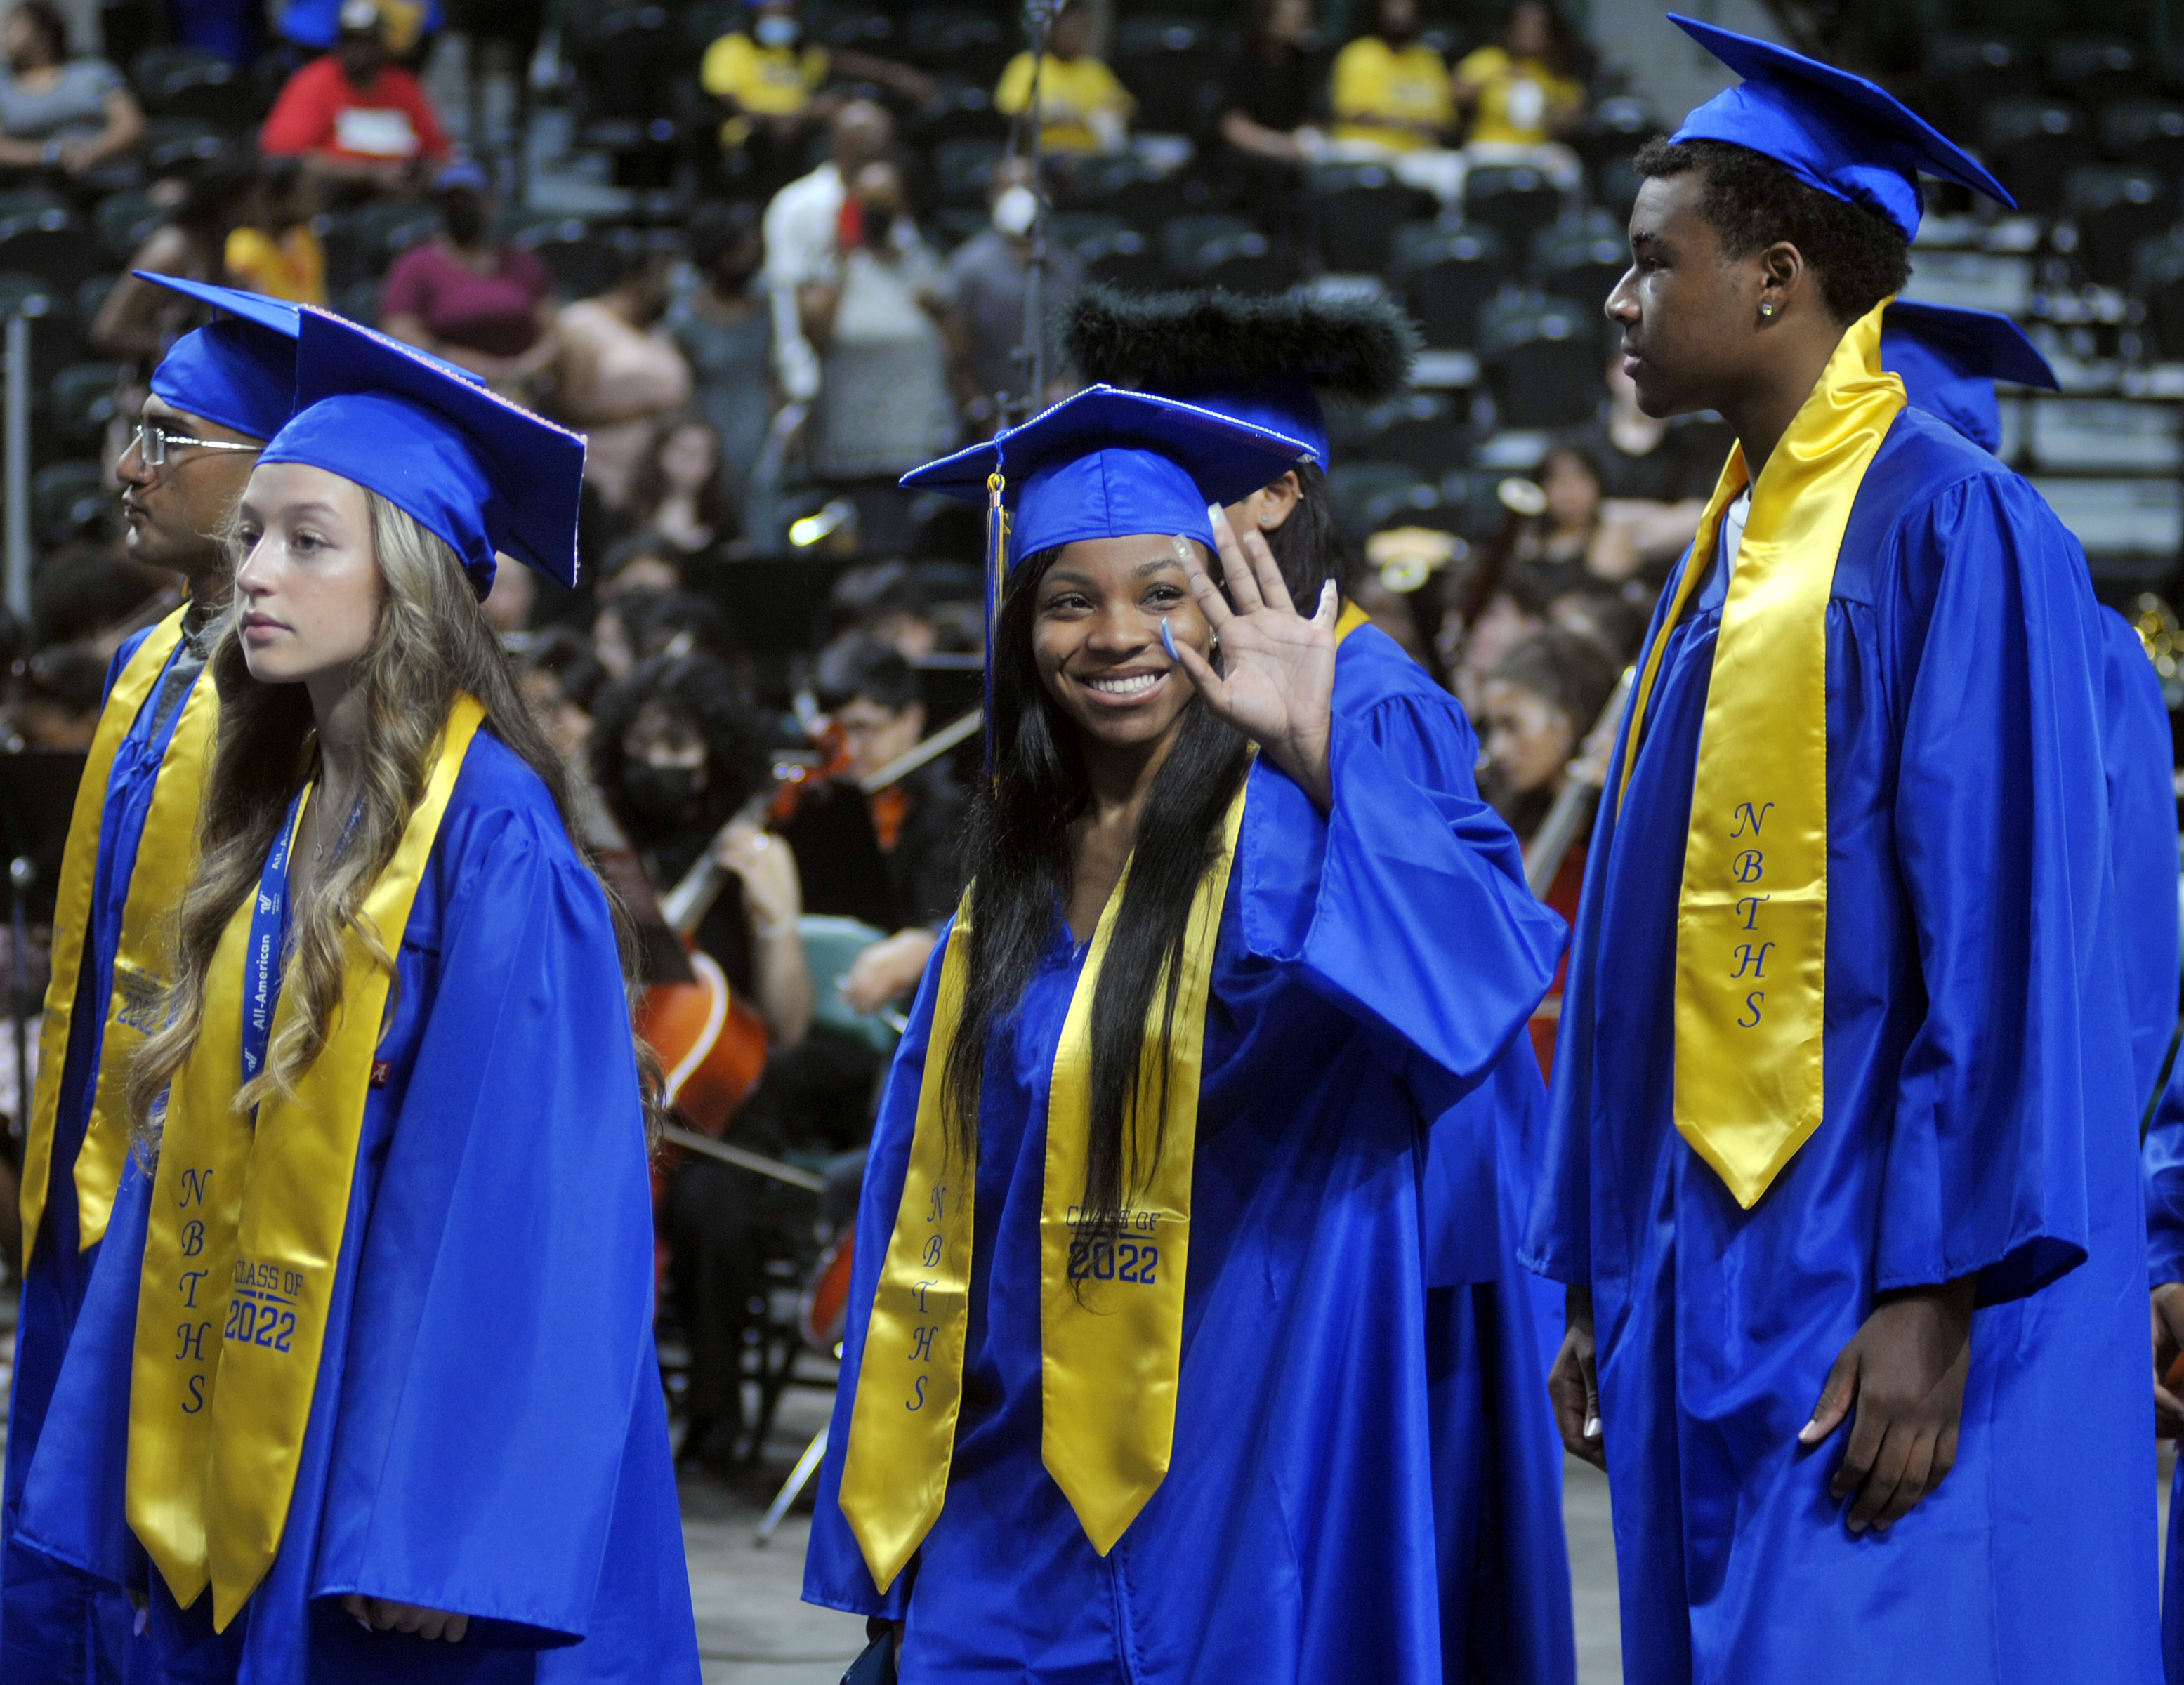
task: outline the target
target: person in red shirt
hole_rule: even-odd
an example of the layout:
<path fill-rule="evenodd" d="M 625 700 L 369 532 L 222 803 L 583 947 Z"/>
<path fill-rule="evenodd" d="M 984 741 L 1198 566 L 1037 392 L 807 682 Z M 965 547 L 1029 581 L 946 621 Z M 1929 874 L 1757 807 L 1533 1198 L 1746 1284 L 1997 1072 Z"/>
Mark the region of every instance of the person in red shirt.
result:
<path fill-rule="evenodd" d="M 285 84 L 261 131 L 260 149 L 267 154 L 302 154 L 320 173 L 337 181 L 382 190 L 420 187 L 448 154 L 448 142 L 416 77 L 391 63 L 383 39 L 384 24 L 377 0 L 347 0 L 339 14 L 340 34 L 335 50 L 300 69 Z"/>

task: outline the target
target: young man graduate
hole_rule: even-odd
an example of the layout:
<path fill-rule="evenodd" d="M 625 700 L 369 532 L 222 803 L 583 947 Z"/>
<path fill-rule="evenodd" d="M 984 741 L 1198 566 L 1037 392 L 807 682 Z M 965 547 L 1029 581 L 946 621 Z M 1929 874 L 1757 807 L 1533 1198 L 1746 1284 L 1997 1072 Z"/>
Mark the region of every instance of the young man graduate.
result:
<path fill-rule="evenodd" d="M 1519 1047 L 1431 1129 L 1426 1175 L 1429 1319 L 1434 1346 L 1434 1480 L 1443 1599 L 1442 1631 L 1451 1678 L 1501 1677 L 1544 1684 L 1575 1677 L 1567 1543 L 1559 1522 L 1561 1461 L 1540 1380 L 1549 1310 L 1542 1283 L 1515 1262 L 1544 1122 L 1545 1089 Z M 1348 560 L 1326 490 L 1331 450 L 1321 396 L 1363 406 L 1387 402 L 1406 389 L 1417 336 L 1401 310 L 1381 301 L 1251 298 L 1215 291 L 1130 296 L 1096 286 L 1079 293 L 1065 316 L 1064 348 L 1083 377 L 1173 397 L 1301 441 L 1310 457 L 1225 509 L 1233 529 L 1264 537 L 1295 601 L 1312 601 L 1325 580 L 1344 585 Z M 1340 616 L 1333 709 L 1372 728 L 1376 716 L 1401 715 L 1423 728 L 1401 737 L 1407 778 L 1441 798 L 1475 803 L 1478 740 L 1460 705 L 1352 603 Z"/>
<path fill-rule="evenodd" d="M 2080 553 L 2031 488 L 1949 426 L 1914 408 L 1881 363 L 1882 305 L 1905 281 L 1921 170 L 2003 197 L 1979 166 L 1871 84 L 1768 45 L 1676 19 L 1745 79 L 1641 156 L 1631 268 L 1607 303 L 1647 414 L 1718 409 L 1740 439 L 1651 631 L 1596 831 L 1554 1073 L 1551 1143 L 1526 1260 L 1569 1287 L 1569 1329 L 1552 1383 L 1565 1444 L 1607 1470 L 1614 1489 L 1626 1677 L 1644 1685 L 1735 1680 L 2148 1681 L 2156 1674 L 2153 1509 L 2137 1313 L 2131 1048 L 2101 743 L 2102 634 Z"/>
<path fill-rule="evenodd" d="M 24 1482 L 104 1228 L 128 1145 L 120 1095 L 127 1054 L 148 1031 L 143 1011 L 162 984 L 162 931 L 190 876 L 201 785 L 218 705 L 212 685 L 198 682 L 229 588 L 220 538 L 261 448 L 290 417 L 295 389 L 295 307 L 222 287 L 141 275 L 230 313 L 179 340 L 153 375 L 136 436 L 119 462 L 130 556 L 183 576 L 188 603 L 118 651 L 109 677 L 106 705 L 76 800 L 60 883 L 36 1093 L 24 1147 L 22 1231 L 25 1265 L 10 1402 L 0 1560 L 0 1679 L 71 1678 L 86 1645 L 103 1646 L 126 1631 L 125 1605 L 97 1614 L 81 1577 L 61 1575 L 14 1540 Z"/>

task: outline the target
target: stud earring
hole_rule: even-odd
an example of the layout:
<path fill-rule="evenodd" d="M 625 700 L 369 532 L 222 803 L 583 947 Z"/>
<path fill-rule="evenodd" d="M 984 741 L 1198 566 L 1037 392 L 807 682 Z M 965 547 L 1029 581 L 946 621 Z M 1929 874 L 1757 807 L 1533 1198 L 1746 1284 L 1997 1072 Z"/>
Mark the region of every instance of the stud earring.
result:
<path fill-rule="evenodd" d="M 1775 314 L 1775 305 L 1771 303 L 1763 303 L 1759 308 L 1759 314 L 1763 320 L 1771 320 Z"/>

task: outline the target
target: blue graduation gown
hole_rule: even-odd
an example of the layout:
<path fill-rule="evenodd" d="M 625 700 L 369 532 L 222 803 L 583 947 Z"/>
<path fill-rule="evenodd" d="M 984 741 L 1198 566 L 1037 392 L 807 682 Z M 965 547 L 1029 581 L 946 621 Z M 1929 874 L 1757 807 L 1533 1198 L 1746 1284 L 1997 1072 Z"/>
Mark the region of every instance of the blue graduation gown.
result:
<path fill-rule="evenodd" d="M 2103 754 L 2113 832 L 2113 851 L 2125 942 L 2121 953 L 2131 1012 L 2132 1067 L 2140 1109 L 2153 1098 L 2177 1024 L 2180 987 L 2179 857 L 2173 739 L 2162 685 L 2135 629 L 2120 614 L 2105 607 L 2098 612 L 2103 640 Z"/>
<path fill-rule="evenodd" d="M 1827 607 L 1830 847 L 1824 1122 L 1748 1213 L 1674 1131 L 1671 1113 L 1676 914 L 1696 759 L 1725 582 L 1720 567 L 1667 644 L 1628 795 L 1596 822 L 1553 1076 L 1551 1147 L 1527 1246 L 1535 1268 L 1592 1288 L 1622 1596 L 1625 1677 L 1634 1683 L 1934 1677 L 1958 1682 L 2145 1682 L 2156 1673 L 2153 1499 L 2134 1171 L 2131 1047 L 2100 744 L 2101 631 L 2077 548 L 2025 481 L 1928 415 L 1899 414 L 1857 495 Z M 1885 1289 L 1981 1276 L 1957 1464 L 1944 1484 L 1886 1535 L 1852 1536 L 1826 1490 L 1848 1429 L 1808 1453 L 1796 1444 L 1834 1360 Z"/>
<path fill-rule="evenodd" d="M 482 730 L 469 749 L 404 931 L 382 1054 L 386 1077 L 369 1095 L 322 1360 L 281 1549 L 267 1576 L 224 1634 L 212 1632 L 209 1596 L 179 1610 L 127 1528 L 124 1513 L 129 1375 L 151 1182 L 131 1164 L 30 1476 L 22 1534 L 33 1547 L 98 1580 L 151 1588 L 148 1630 L 128 1643 L 127 1679 L 282 1684 L 345 1680 L 696 1682 L 699 1674 L 665 1414 L 650 1331 L 652 1250 L 644 1142 L 614 930 L 600 888 L 569 842 L 543 786 L 510 750 Z M 454 1646 L 363 1630 L 332 1600 L 351 1591 L 471 1615 L 468 1638 Z"/>
<path fill-rule="evenodd" d="M 1566 1569 L 1522 1549 L 1497 1490 L 1474 1491 L 1476 1593 L 1448 1612 L 1440 1582 L 1451 1511 L 1429 1476 L 1451 1444 L 1435 1419 L 1436 1376 L 1486 1359 L 1496 1339 L 1471 1289 L 1436 1291 L 1429 1282 L 1425 1174 L 1433 1127 L 1492 1077 L 1553 972 L 1560 922 L 1528 895 L 1507 828 L 1476 799 L 1446 787 L 1451 709 L 1385 676 L 1381 704 L 1335 711 L 1331 816 L 1264 761 L 1256 766 L 1218 939 L 1205 1041 L 1174 1455 L 1169 1474 L 1112 1554 L 1100 1559 L 1040 1462 L 1038 1233 L 1047 1088 L 1062 1021 L 1084 957 L 1061 922 L 989 1063 L 983 1091 L 964 1397 L 944 1508 L 915 1560 L 883 1596 L 874 1587 L 838 1503 L 869 1309 L 906 1171 L 939 959 L 929 968 L 886 1088 L 864 1184 L 843 1374 L 806 1564 L 805 1596 L 817 1604 L 908 1620 L 902 1678 L 917 1682 L 1421 1682 L 1453 1677 L 1443 1652 L 1479 1657 L 1484 1677 L 1567 1678 L 1533 1633 L 1568 1612 Z M 1492 1169 L 1479 1221 L 1493 1219 Z"/>
<path fill-rule="evenodd" d="M 48 1187 L 35 1255 L 28 1261 L 20 1296 L 9 1404 L 4 1486 L 0 1509 L 0 1679 L 69 1682 L 93 1677 L 98 1657 L 114 1658 L 129 1627 L 127 1602 L 116 1591 L 100 1595 L 92 1584 L 18 1545 L 15 1537 L 25 1479 L 98 1251 L 81 1249 L 74 1175 L 95 1090 L 122 919 L 143 826 L 167 750 L 188 699 L 186 691 L 153 730 L 165 671 L 142 702 L 114 758 L 101 812 L 91 912 L 57 1105 Z M 108 692 L 150 631 L 126 640 L 109 667 Z"/>

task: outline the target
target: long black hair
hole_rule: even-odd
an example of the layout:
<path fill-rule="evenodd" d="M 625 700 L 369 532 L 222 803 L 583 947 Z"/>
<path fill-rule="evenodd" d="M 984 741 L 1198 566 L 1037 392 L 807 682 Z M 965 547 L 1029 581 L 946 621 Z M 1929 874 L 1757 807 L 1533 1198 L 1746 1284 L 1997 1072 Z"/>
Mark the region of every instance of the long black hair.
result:
<path fill-rule="evenodd" d="M 1335 520 L 1323 470 L 1317 463 L 1303 462 L 1294 470 L 1301 487 L 1298 503 L 1280 526 L 1262 531 L 1298 612 L 1308 617 L 1316 610 L 1323 582 L 1332 579 L 1346 598 L 1352 587 L 1354 563 Z"/>
<path fill-rule="evenodd" d="M 997 1029 L 1013 1015 L 1072 888 L 1071 827 L 1086 811 L 1089 788 L 1075 728 L 1041 683 L 1032 646 L 1039 585 L 1061 551 L 1050 548 L 1024 559 L 1011 579 L 995 624 L 992 688 L 995 768 L 972 803 L 966 847 L 972 887 L 966 990 L 959 1026 L 944 1069 L 942 1096 L 955 1148 L 976 1163 L 979 1091 Z M 1221 822 L 1248 767 L 1248 742 L 1194 697 L 1184 709 L 1175 740 L 1148 789 L 1120 905 L 1093 1003 L 1090 1023 L 1090 1113 L 1083 1231 L 1112 1230 L 1128 1198 L 1148 1182 L 1164 1140 L 1168 1098 L 1166 1074 L 1188 917 L 1201 882 L 1221 844 Z M 1162 1092 L 1139 1095 L 1140 1065 L 1156 991 L 1162 992 L 1156 1061 Z"/>

